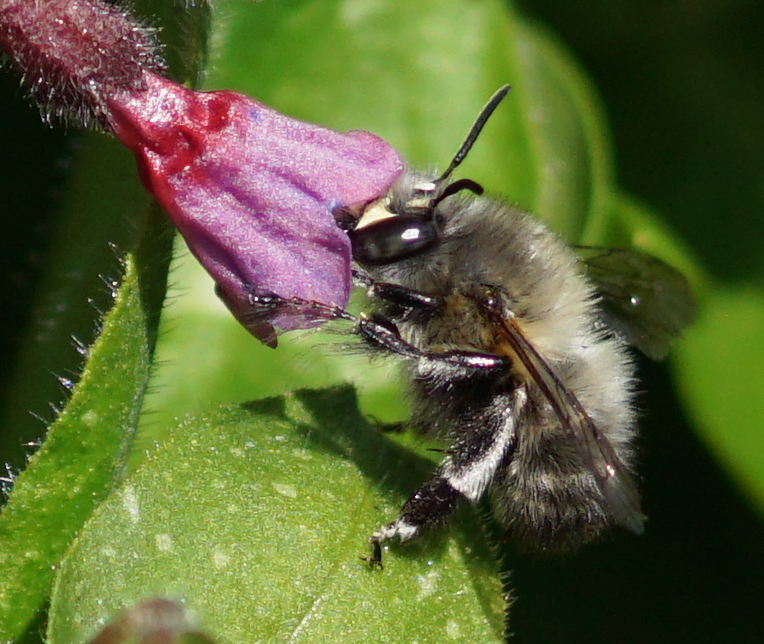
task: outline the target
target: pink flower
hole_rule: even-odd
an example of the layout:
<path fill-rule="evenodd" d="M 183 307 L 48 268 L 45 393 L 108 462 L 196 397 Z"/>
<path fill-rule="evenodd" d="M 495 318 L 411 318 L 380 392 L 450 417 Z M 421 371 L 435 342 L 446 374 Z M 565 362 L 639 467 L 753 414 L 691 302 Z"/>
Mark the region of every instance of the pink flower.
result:
<path fill-rule="evenodd" d="M 332 211 L 372 201 L 383 194 L 404 167 L 397 153 L 380 138 L 357 130 L 344 134 L 287 117 L 250 98 L 234 92 L 195 92 L 157 75 L 145 73 L 145 90 L 115 94 L 107 100 L 111 127 L 122 142 L 135 153 L 145 185 L 174 221 L 194 255 L 216 281 L 220 295 L 240 322 L 262 341 L 274 344 L 273 325 L 285 331 L 320 324 L 306 312 L 273 313 L 271 317 L 253 311 L 251 295 L 264 292 L 345 307 L 350 291 L 350 246 L 347 236 L 336 224 Z"/>
<path fill-rule="evenodd" d="M 404 167 L 395 150 L 368 132 L 355 131 L 343 134 L 289 118 L 245 96 L 229 91 L 197 93 L 158 75 L 163 67 L 154 31 L 143 26 L 120 7 L 97 0 L 0 0 L 0 44 L 22 76 L 44 115 L 67 117 L 84 124 L 96 123 L 113 132 L 136 156 L 144 183 L 173 220 L 195 256 L 215 280 L 219 294 L 239 321 L 255 336 L 275 347 L 275 326 L 285 330 L 310 327 L 324 321 L 307 311 L 255 308 L 252 297 L 263 293 L 345 307 L 350 292 L 350 247 L 348 237 L 337 226 L 332 212 L 373 201 L 385 191 Z"/>

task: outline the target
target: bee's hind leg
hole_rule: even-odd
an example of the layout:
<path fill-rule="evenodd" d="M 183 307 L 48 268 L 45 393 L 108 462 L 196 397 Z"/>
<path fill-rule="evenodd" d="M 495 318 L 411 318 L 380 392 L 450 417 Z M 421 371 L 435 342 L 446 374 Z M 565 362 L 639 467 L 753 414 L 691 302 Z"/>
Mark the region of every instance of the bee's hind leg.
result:
<path fill-rule="evenodd" d="M 372 553 L 367 559 L 371 567 L 382 567 L 382 543 L 395 538 L 404 541 L 414 538 L 424 529 L 442 523 L 453 511 L 461 497 L 473 502 L 480 498 L 514 440 L 514 425 L 503 416 L 494 418 L 489 415 L 479 420 L 467 434 L 468 438 L 451 447 L 435 474 L 410 497 L 401 510 L 397 520 L 377 530 L 370 538 Z M 297 298 L 284 298 L 270 293 L 256 293 L 251 296 L 253 307 L 270 315 L 279 312 L 308 314 L 315 319 L 342 320 L 352 323 L 356 334 L 371 348 L 389 352 L 418 362 L 420 371 L 430 369 L 442 375 L 447 374 L 449 381 L 469 380 L 476 377 L 484 378 L 493 372 L 504 373 L 511 367 L 506 357 L 485 353 L 466 351 L 435 352 L 422 350 L 405 341 L 394 323 L 380 314 L 369 318 L 357 317 L 338 307 Z"/>
<path fill-rule="evenodd" d="M 369 540 L 373 552 L 366 560 L 372 568 L 382 568 L 382 543 L 396 538 L 400 541 L 406 541 L 416 537 L 424 528 L 442 523 L 453 512 L 459 499 L 463 495 L 453 488 L 446 479 L 440 476 L 435 476 L 418 489 L 404 505 L 396 521 L 382 527 L 373 533 Z"/>
<path fill-rule="evenodd" d="M 371 567 L 382 568 L 382 542 L 394 539 L 405 541 L 417 537 L 422 530 L 441 523 L 451 514 L 461 498 L 474 502 L 481 498 L 507 454 L 513 449 L 515 434 L 512 416 L 505 411 L 514 404 L 522 404 L 522 393 L 518 390 L 497 410 L 491 408 L 478 417 L 463 421 L 469 424 L 469 431 L 465 431 L 464 438 L 451 446 L 436 473 L 407 500 L 395 521 L 378 529 L 370 538 L 372 553 L 366 560 Z M 401 337 L 395 324 L 379 314 L 369 319 L 356 319 L 356 332 L 370 347 L 391 352 L 416 361 L 419 374 L 430 373 L 436 381 L 455 383 L 482 380 L 494 373 L 505 374 L 511 367 L 508 358 L 492 354 L 467 351 L 432 352 L 422 350 L 408 343 Z"/>
<path fill-rule="evenodd" d="M 378 529 L 371 537 L 372 554 L 367 560 L 371 567 L 382 567 L 382 543 L 395 538 L 401 541 L 407 541 L 418 536 L 422 530 L 443 523 L 455 508 L 458 501 L 462 498 L 474 503 L 481 498 L 503 462 L 514 449 L 516 438 L 514 422 L 511 415 L 494 416 L 488 415 L 459 441 L 451 447 L 432 478 L 413 493 L 403 506 L 397 519 L 393 522 Z M 523 393 L 513 402 L 521 406 L 524 402 Z"/>

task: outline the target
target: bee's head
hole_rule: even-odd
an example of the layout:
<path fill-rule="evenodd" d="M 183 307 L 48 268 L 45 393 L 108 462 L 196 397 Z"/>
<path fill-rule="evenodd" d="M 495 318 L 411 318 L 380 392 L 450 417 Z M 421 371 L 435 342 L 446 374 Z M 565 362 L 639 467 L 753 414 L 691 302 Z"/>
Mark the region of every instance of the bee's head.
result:
<path fill-rule="evenodd" d="M 446 170 L 437 179 L 411 172 L 405 172 L 384 196 L 366 206 L 358 216 L 349 216 L 339 224 L 349 232 L 354 260 L 364 266 L 382 266 L 419 255 L 437 246 L 441 240 L 442 218 L 438 213 L 438 206 L 444 200 L 464 190 L 480 195 L 484 189 L 477 183 L 469 179 L 449 180 L 455 169 L 462 163 L 488 119 L 509 90 L 509 86 L 505 86 L 496 92 L 483 109 L 473 125 L 468 135 Z"/>
<path fill-rule="evenodd" d="M 461 179 L 448 184 L 446 175 L 433 180 L 409 172 L 404 174 L 382 198 L 368 205 L 349 233 L 354 260 L 365 266 L 378 266 L 390 264 L 421 254 L 437 246 L 440 242 L 443 223 L 438 207 L 443 200 L 463 190 L 468 190 L 479 195 L 484 191 L 480 185 L 470 179 Z"/>

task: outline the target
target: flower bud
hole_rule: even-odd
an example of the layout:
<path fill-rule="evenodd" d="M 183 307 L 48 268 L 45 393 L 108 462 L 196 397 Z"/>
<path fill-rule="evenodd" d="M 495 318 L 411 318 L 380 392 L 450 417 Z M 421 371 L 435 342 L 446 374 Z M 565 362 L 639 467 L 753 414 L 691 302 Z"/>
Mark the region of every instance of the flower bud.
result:
<path fill-rule="evenodd" d="M 93 0 L 0 0 L 0 46 L 13 66 L 22 74 L 24 85 L 46 121 L 68 120 L 85 125 L 105 125 L 104 99 L 118 91 L 136 91 L 143 88 L 143 71 L 161 72 L 164 68 L 155 29 L 142 25 L 121 6 Z"/>

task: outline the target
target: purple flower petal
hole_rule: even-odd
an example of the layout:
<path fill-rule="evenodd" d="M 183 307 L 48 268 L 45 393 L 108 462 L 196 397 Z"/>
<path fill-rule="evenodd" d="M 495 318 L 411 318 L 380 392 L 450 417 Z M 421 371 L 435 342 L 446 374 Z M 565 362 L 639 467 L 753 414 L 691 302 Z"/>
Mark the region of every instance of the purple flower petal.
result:
<path fill-rule="evenodd" d="M 350 292 L 350 246 L 346 234 L 337 227 L 332 211 L 372 201 L 382 195 L 404 167 L 400 157 L 387 143 L 367 132 L 355 131 L 344 134 L 286 117 L 256 101 L 233 91 L 198 93 L 156 75 L 146 73 L 146 91 L 118 93 L 108 101 L 111 126 L 121 141 L 135 153 L 144 183 L 175 222 L 191 250 L 215 280 L 224 301 L 243 324 L 262 341 L 272 341 L 272 324 L 284 330 L 312 327 L 322 321 L 305 312 L 275 312 L 253 316 L 251 294 L 268 291 L 285 298 L 295 297 L 344 308 Z"/>

